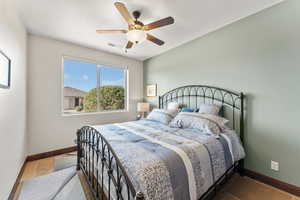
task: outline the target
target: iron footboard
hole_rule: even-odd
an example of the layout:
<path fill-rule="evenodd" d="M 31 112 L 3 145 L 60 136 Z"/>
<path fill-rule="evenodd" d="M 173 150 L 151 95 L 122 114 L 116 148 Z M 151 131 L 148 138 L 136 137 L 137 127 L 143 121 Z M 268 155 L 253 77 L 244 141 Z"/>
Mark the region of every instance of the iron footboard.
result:
<path fill-rule="evenodd" d="M 77 169 L 82 171 L 90 188 L 91 192 L 96 200 L 108 200 L 112 199 L 112 192 L 115 191 L 115 198 L 118 200 L 145 200 L 144 196 L 142 192 L 136 192 L 134 187 L 122 165 L 108 142 L 94 127 L 85 126 L 77 131 Z M 211 187 L 201 196 L 200 200 L 212 199 L 215 195 L 219 187 L 228 181 L 231 175 L 235 172 L 242 172 L 243 166 L 243 160 L 241 160 L 233 164 Z M 104 176 L 107 172 L 108 184 L 104 186 Z"/>
<path fill-rule="evenodd" d="M 136 191 L 125 170 L 112 148 L 108 142 L 97 130 L 92 127 L 85 126 L 77 131 L 77 170 L 82 170 L 88 184 L 93 195 L 95 199 L 107 200 L 111 200 L 113 197 L 118 200 L 144 200 L 144 195 L 140 192 L 136 192 Z"/>

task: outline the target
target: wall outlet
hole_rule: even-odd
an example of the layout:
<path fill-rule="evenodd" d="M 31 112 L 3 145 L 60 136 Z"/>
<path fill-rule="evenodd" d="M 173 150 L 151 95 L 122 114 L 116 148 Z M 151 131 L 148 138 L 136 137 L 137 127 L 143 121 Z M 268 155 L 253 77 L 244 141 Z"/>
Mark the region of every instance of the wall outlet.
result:
<path fill-rule="evenodd" d="M 279 163 L 275 161 L 272 161 L 271 159 L 271 169 L 275 171 L 279 171 Z"/>

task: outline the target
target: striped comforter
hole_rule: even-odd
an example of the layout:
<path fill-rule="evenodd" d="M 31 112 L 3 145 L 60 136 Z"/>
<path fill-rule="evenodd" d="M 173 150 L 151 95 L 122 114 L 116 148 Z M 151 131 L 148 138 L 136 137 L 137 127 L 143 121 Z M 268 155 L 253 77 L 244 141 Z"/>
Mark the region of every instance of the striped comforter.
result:
<path fill-rule="evenodd" d="M 141 120 L 139 121 L 97 126 L 93 126 L 108 140 L 124 167 L 132 182 L 137 191 L 143 192 L 146 198 L 150 200 L 196 200 L 236 161 L 242 159 L 245 155 L 244 150 L 237 135 L 232 131 L 227 131 L 223 133 L 217 138 L 210 134 L 203 133 L 194 129 L 185 129 L 171 128 L 160 123 L 147 120 Z"/>

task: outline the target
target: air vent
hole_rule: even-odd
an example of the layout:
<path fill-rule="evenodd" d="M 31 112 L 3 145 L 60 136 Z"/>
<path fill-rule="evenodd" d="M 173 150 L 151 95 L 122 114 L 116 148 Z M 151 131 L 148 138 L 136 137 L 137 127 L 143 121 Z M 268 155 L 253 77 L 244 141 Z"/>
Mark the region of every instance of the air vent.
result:
<path fill-rule="evenodd" d="M 112 43 L 108 43 L 108 46 L 112 47 L 116 47 L 116 45 Z"/>

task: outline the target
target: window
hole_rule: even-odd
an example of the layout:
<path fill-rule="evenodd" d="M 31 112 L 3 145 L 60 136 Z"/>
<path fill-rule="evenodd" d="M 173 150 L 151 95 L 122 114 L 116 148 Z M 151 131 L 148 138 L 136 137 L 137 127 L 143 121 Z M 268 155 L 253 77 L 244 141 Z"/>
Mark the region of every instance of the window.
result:
<path fill-rule="evenodd" d="M 125 69 L 80 61 L 74 59 L 64 58 L 63 63 L 63 113 L 65 114 L 102 112 L 113 111 L 119 111 L 126 110 L 126 97 L 127 87 L 126 89 L 127 74 L 127 70 Z"/>

